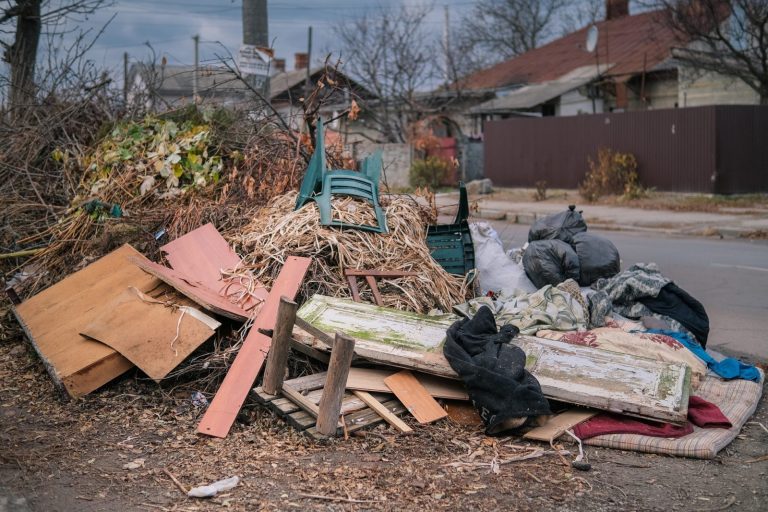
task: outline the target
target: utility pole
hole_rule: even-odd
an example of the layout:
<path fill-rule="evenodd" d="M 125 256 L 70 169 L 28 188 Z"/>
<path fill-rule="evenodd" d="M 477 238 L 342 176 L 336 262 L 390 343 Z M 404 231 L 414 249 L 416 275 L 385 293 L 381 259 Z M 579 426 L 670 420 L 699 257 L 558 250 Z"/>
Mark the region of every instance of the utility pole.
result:
<path fill-rule="evenodd" d="M 305 99 L 308 97 L 312 90 L 311 79 L 311 70 L 312 48 L 312 26 L 308 26 L 308 36 L 307 59 L 306 75 L 305 90 Z"/>
<path fill-rule="evenodd" d="M 129 83 L 128 70 L 129 56 L 128 52 L 124 52 L 123 58 L 124 80 L 123 93 L 123 97 L 124 105 L 127 105 L 128 99 L 128 91 Z"/>
<path fill-rule="evenodd" d="M 199 35 L 196 34 L 193 38 L 194 44 L 194 59 L 193 82 L 193 102 L 197 104 L 198 98 L 198 79 L 199 57 Z"/>

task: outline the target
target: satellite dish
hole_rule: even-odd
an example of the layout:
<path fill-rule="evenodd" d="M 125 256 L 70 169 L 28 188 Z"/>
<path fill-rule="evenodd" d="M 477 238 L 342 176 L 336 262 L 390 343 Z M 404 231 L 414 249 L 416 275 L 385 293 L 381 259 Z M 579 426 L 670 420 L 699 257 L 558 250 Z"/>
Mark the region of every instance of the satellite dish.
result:
<path fill-rule="evenodd" d="M 597 46 L 598 38 L 599 32 L 598 34 L 598 29 L 596 25 L 592 25 L 589 29 L 587 34 L 586 43 L 586 50 L 591 53 L 594 52 Z"/>

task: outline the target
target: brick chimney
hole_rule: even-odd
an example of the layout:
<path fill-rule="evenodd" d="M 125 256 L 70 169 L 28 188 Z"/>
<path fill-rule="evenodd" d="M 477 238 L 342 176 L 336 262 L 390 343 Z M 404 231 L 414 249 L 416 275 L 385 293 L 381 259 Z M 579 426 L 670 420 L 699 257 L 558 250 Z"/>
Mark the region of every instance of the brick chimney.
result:
<path fill-rule="evenodd" d="M 610 20 L 617 19 L 629 15 L 629 0 L 606 0 L 605 4 L 606 6 L 606 15 L 605 19 Z"/>
<path fill-rule="evenodd" d="M 273 62 L 272 63 L 273 69 L 275 73 L 282 73 L 286 71 L 286 60 L 283 58 L 276 58 L 271 61 Z"/>
<path fill-rule="evenodd" d="M 308 66 L 308 53 L 295 53 L 295 69 L 297 70 L 302 69 L 306 69 Z"/>

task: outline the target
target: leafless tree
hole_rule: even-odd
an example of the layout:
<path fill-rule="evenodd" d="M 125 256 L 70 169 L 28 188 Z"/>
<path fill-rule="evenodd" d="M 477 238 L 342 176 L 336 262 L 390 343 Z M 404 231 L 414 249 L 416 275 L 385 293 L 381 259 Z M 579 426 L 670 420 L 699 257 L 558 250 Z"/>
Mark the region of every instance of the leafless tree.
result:
<path fill-rule="evenodd" d="M 561 13 L 561 20 L 560 31 L 562 35 L 566 35 L 602 20 L 605 18 L 605 0 L 582 0 L 579 2 L 574 2 L 566 9 Z"/>
<path fill-rule="evenodd" d="M 680 47 L 673 51 L 674 56 L 682 63 L 702 72 L 713 72 L 743 81 L 759 95 L 761 104 L 768 105 L 768 0 L 659 0 L 650 2 L 653 7 L 667 10 L 666 22 L 679 34 Z"/>
<path fill-rule="evenodd" d="M 343 70 L 376 96 L 375 102 L 367 102 L 361 105 L 373 128 L 382 135 L 384 142 L 405 142 L 410 123 L 419 116 L 422 109 L 419 99 L 419 91 L 432 86 L 440 53 L 437 43 L 425 26 L 425 19 L 431 10 L 429 5 L 411 6 L 404 5 L 392 8 L 379 7 L 358 18 L 340 22 L 333 30 L 339 43 L 338 51 L 343 62 Z"/>
<path fill-rule="evenodd" d="M 556 34 L 556 22 L 561 12 L 569 3 L 564 0 L 479 0 L 471 11 L 463 18 L 458 36 L 464 46 L 470 48 L 476 62 L 482 67 L 513 57 L 537 47 Z"/>
<path fill-rule="evenodd" d="M 38 57 L 38 48 L 44 27 L 50 28 L 47 32 L 51 34 L 67 30 L 62 21 L 90 14 L 109 0 L 3 0 L 0 9 L 0 46 L 3 50 L 3 59 L 10 67 L 10 77 L 8 81 L 9 95 L 9 103 L 11 110 L 20 108 L 24 105 L 31 103 L 36 93 L 35 70 Z M 80 41 L 76 46 L 81 47 Z"/>

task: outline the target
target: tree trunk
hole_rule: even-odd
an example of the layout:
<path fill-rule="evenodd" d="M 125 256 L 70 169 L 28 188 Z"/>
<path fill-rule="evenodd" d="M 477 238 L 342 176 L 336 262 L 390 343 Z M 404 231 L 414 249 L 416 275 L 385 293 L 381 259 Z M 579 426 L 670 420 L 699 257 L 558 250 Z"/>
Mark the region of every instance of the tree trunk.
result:
<path fill-rule="evenodd" d="M 8 51 L 8 60 L 11 71 L 10 106 L 14 116 L 18 117 L 26 105 L 30 104 L 35 93 L 34 76 L 38 45 L 41 32 L 41 0 L 18 0 L 19 11 L 14 42 Z"/>

